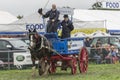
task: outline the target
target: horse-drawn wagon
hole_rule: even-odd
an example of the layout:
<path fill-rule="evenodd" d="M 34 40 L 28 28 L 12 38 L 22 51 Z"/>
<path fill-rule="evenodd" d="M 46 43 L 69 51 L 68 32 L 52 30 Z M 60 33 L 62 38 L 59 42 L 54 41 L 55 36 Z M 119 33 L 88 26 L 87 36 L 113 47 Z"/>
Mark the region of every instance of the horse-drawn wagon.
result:
<path fill-rule="evenodd" d="M 36 35 L 36 33 L 32 32 L 31 34 L 30 32 L 30 40 L 31 46 L 30 48 L 32 60 L 33 61 L 37 59 L 39 60 L 38 65 L 39 65 L 38 67 L 40 76 L 41 75 L 49 73 L 47 72 L 51 73 L 55 73 L 56 71 L 56 67 L 58 67 L 58 61 L 59 63 L 60 68 L 61 66 L 61 70 L 67 70 L 68 67 L 71 68 L 71 73 L 74 74 L 76 73 L 77 69 L 77 63 L 79 68 L 80 73 L 85 73 L 87 72 L 88 64 L 88 52 L 86 48 L 84 47 L 83 46 L 83 42 L 84 38 L 72 38 L 60 39 L 56 33 L 47 33 L 43 35 L 38 35 L 40 39 L 39 38 L 39 42 L 35 42 L 38 41 L 35 37 L 34 39 L 34 35 Z M 40 45 L 37 47 L 35 46 Z"/>
<path fill-rule="evenodd" d="M 77 67 L 77 63 L 78 61 L 78 66 L 80 70 L 81 73 L 85 73 L 87 71 L 88 63 L 88 53 L 85 47 L 81 47 L 83 46 L 83 38 L 75 38 L 61 39 L 57 37 L 57 34 L 50 33 L 52 34 L 45 34 L 45 36 L 50 42 L 51 40 L 52 46 L 53 44 L 53 48 L 52 52 L 53 50 L 53 55 L 52 55 L 50 60 L 51 62 L 50 72 L 52 73 L 55 72 L 56 68 L 56 65 L 57 61 L 61 61 L 62 63 L 61 67 L 62 67 L 63 70 L 66 70 L 67 67 L 70 67 L 71 69 L 71 73 L 74 74 L 76 73 Z"/>
<path fill-rule="evenodd" d="M 43 35 L 39 35 L 36 31 L 36 29 L 32 30 L 29 30 L 29 34 L 30 44 L 29 49 L 30 49 L 32 61 L 34 66 L 35 66 L 35 60 L 36 60 L 40 61 L 38 63 L 39 74 L 42 75 L 49 73 L 47 72 L 51 73 L 55 73 L 56 71 L 56 67 L 58 66 L 62 67 L 61 68 L 61 70 L 67 70 L 68 67 L 72 68 L 71 69 L 71 73 L 74 74 L 76 73 L 77 69 L 77 63 L 79 68 L 79 69 L 81 73 L 85 73 L 87 71 L 88 65 L 88 52 L 86 48 L 84 47 L 83 46 L 83 42 L 84 38 L 69 38 L 63 39 L 59 38 L 57 33 L 46 33 Z M 71 18 L 72 20 L 73 10 L 67 8 L 67 9 L 63 9 L 63 11 L 61 11 L 62 16 L 63 14 L 67 14 L 71 15 Z M 66 10 L 68 9 L 68 11 Z M 59 65 L 58 64 L 59 62 Z"/>

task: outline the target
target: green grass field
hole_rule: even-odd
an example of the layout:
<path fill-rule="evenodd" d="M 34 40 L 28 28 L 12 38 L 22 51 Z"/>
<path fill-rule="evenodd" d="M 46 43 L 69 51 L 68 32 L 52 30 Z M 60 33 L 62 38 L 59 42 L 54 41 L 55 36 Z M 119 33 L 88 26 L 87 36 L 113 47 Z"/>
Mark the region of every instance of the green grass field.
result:
<path fill-rule="evenodd" d="M 37 73 L 36 77 L 32 78 L 34 77 L 31 77 L 31 71 L 30 69 L 22 70 L 0 70 L 0 80 L 120 80 L 120 64 L 102 64 L 98 65 L 94 64 L 90 64 L 88 70 L 89 71 L 85 74 L 80 74 L 78 70 L 76 75 L 71 75 L 70 72 L 71 72 L 70 69 L 66 72 L 67 71 L 62 71 L 58 68 L 56 73 L 45 76 L 40 77 L 37 72 L 36 70 L 36 74 Z"/>

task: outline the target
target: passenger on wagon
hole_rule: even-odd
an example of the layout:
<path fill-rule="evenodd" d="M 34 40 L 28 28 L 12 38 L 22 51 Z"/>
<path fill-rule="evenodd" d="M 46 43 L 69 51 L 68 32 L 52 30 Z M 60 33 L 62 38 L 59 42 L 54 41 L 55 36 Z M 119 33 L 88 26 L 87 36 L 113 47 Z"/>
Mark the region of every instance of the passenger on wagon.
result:
<path fill-rule="evenodd" d="M 44 17 L 42 18 L 48 18 L 49 17 L 48 23 L 47 24 L 47 28 L 46 32 L 49 33 L 54 32 L 52 33 L 57 33 L 57 29 L 59 24 L 59 15 L 60 13 L 57 9 L 55 4 L 52 4 L 52 9 L 47 12 L 44 14 L 42 12 L 42 8 L 38 10 L 38 13 Z"/>
<path fill-rule="evenodd" d="M 72 21 L 70 20 L 69 19 L 68 15 L 64 15 L 64 17 L 63 15 L 64 19 L 61 23 L 62 29 L 62 34 L 61 38 L 68 38 L 72 35 L 70 35 L 71 32 L 74 28 Z"/>

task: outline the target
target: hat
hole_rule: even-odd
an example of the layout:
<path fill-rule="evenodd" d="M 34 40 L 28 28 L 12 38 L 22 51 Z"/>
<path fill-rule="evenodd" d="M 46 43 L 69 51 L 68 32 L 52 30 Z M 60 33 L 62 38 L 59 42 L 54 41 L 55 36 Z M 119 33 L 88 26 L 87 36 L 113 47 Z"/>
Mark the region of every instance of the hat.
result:
<path fill-rule="evenodd" d="M 62 17 L 67 18 L 68 18 L 68 15 L 66 14 Z"/>

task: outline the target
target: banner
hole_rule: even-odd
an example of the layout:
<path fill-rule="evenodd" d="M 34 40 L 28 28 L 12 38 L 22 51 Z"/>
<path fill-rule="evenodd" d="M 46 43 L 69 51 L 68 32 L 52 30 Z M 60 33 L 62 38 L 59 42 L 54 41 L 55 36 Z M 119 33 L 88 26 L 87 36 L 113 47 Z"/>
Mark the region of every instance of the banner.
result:
<path fill-rule="evenodd" d="M 26 24 L 26 28 L 27 32 L 30 28 L 30 30 L 33 29 L 31 30 L 35 29 L 39 32 L 45 32 L 45 28 L 46 29 L 44 24 Z"/>
<path fill-rule="evenodd" d="M 108 2 L 102 2 L 102 8 L 105 9 L 120 9 L 120 2 L 116 2 L 110 1 Z"/>
<path fill-rule="evenodd" d="M 109 33 L 112 35 L 120 35 L 120 30 L 108 30 L 108 34 Z"/>
<path fill-rule="evenodd" d="M 32 64 L 31 57 L 30 53 L 14 53 L 13 57 L 14 55 L 14 65 L 23 65 Z"/>
<path fill-rule="evenodd" d="M 77 32 L 82 32 L 86 34 L 90 34 L 94 32 L 99 31 L 106 32 L 106 28 L 82 28 L 80 29 L 75 29 L 70 33 L 72 34 L 79 33 Z"/>
<path fill-rule="evenodd" d="M 14 60 L 13 64 L 14 62 L 14 65 L 31 65 L 32 64 L 31 55 L 29 52 L 24 53 L 26 52 L 22 53 L 15 53 L 13 54 Z M 36 61 L 36 65 L 38 62 L 39 61 Z"/>
<path fill-rule="evenodd" d="M 72 8 L 68 8 L 64 7 L 66 8 L 57 8 L 57 9 L 60 13 L 62 15 L 66 14 L 71 15 L 75 14 L 74 13 L 74 9 Z M 51 9 L 46 9 L 42 11 L 44 12 L 45 13 Z"/>
<path fill-rule="evenodd" d="M 68 41 L 68 51 L 77 50 L 78 50 L 82 47 L 84 46 L 83 40 L 85 39 L 81 39 L 83 38 L 77 40 L 77 37 L 76 40 L 71 39 L 69 40 Z"/>

